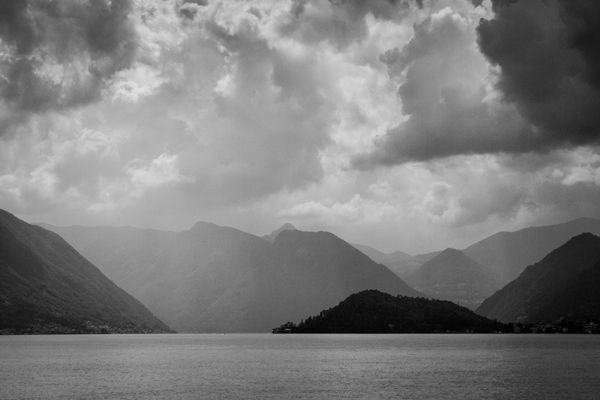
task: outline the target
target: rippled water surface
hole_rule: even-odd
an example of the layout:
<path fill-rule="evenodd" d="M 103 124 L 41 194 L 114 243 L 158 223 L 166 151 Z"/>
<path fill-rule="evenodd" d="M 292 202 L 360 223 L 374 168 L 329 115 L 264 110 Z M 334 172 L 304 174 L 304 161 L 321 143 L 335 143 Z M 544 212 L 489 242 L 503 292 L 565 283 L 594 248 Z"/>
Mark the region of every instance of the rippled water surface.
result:
<path fill-rule="evenodd" d="M 15 399 L 295 399 L 316 398 L 331 399 L 376 398 L 433 399 L 494 399 L 498 398 L 561 399 L 600 399 L 600 336 L 570 335 L 293 335 L 247 334 L 224 335 L 179 334 L 163 335 L 0 336 L 0 399 Z"/>

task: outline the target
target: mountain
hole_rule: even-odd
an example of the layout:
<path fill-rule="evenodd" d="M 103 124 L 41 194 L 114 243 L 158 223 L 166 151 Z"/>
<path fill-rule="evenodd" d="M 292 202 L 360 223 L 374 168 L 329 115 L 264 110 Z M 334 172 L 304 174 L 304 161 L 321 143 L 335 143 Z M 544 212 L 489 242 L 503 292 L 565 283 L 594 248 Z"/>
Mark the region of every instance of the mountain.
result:
<path fill-rule="evenodd" d="M 287 323 L 281 327 L 291 330 L 291 333 L 411 333 L 484 332 L 507 331 L 507 326 L 477 315 L 470 310 L 447 301 L 423 299 L 389 295 L 376 290 L 366 290 L 350 296 L 336 306 L 313 317 L 309 317 L 298 325 Z"/>
<path fill-rule="evenodd" d="M 518 318 L 530 322 L 540 322 L 562 318 L 577 319 L 575 318 L 600 317 L 600 257 L 600 238 L 589 233 L 585 233 L 574 237 L 565 244 L 551 252 L 538 263 L 528 266 L 520 276 L 482 303 L 476 311 L 478 314 L 505 322 L 513 322 Z"/>
<path fill-rule="evenodd" d="M 347 243 L 329 233 L 284 230 L 278 234 L 273 244 L 261 238 L 235 229 L 199 222 L 191 230 L 178 233 L 130 228 L 86 228 L 80 227 L 52 228 L 81 247 L 79 251 L 88 256 L 104 272 L 166 322 L 179 331 L 220 332 L 252 332 L 269 331 L 280 318 L 291 318 L 330 307 L 354 292 L 370 288 L 380 289 L 395 294 L 420 295 L 384 266 L 376 263 Z M 116 244 L 115 236 L 124 241 Z"/>
<path fill-rule="evenodd" d="M 81 331 L 96 332 L 101 326 L 104 331 L 118 332 L 169 331 L 169 327 L 160 321 L 138 301 L 116 285 L 58 235 L 43 228 L 22 221 L 6 211 L 0 210 L 0 331 L 50 333 L 54 332 L 73 333 Z"/>
<path fill-rule="evenodd" d="M 272 231 L 269 235 L 264 235 L 262 238 L 269 241 L 269 242 L 274 243 L 275 240 L 279 233 L 280 233 L 286 230 L 296 230 L 296 229 L 293 225 L 289 223 L 286 223 L 276 230 Z"/>
<path fill-rule="evenodd" d="M 94 227 L 73 226 L 59 227 L 43 223 L 37 223 L 35 224 L 58 234 L 72 246 L 94 264 L 98 266 L 100 260 L 111 256 L 112 252 L 107 250 L 117 248 L 130 240 L 144 230 L 139 228 L 129 227 L 110 227 L 106 226 Z M 102 270 L 112 280 L 116 279 L 110 275 L 115 271 L 108 271 Z M 145 230 L 148 232 L 153 230 Z"/>
<path fill-rule="evenodd" d="M 353 246 L 377 263 L 384 265 L 401 278 L 405 279 L 411 275 L 422 263 L 417 261 L 409 254 L 399 251 L 391 253 L 384 253 L 370 246 L 358 244 L 353 244 Z"/>
<path fill-rule="evenodd" d="M 267 264 L 253 270 L 241 280 L 224 296 L 200 317 L 198 325 L 216 331 L 230 330 L 239 331 L 269 331 L 278 321 L 297 319 L 336 304 L 351 294 L 366 289 L 377 289 L 396 295 L 418 296 L 423 295 L 414 290 L 384 266 L 376 263 L 348 243 L 328 232 L 306 232 L 289 230 L 280 233 L 272 246 Z"/>
<path fill-rule="evenodd" d="M 529 265 L 536 263 L 552 251 L 565 243 L 571 238 L 582 233 L 588 232 L 600 236 L 600 220 L 589 218 L 581 218 L 566 223 L 540 227 L 532 227 L 513 232 L 501 232 L 480 241 L 464 249 L 464 253 L 482 265 L 491 268 L 501 276 L 503 285 L 515 279 Z"/>
<path fill-rule="evenodd" d="M 414 288 L 437 299 L 449 300 L 474 310 L 484 300 L 500 288 L 499 278 L 491 271 L 485 268 L 459 250 L 449 248 L 440 253 L 417 269 L 406 281 Z"/>
<path fill-rule="evenodd" d="M 385 253 L 378 250 L 370 246 L 358 244 L 353 244 L 353 246 L 362 252 L 370 257 L 373 261 L 380 262 L 377 260 L 394 261 L 403 261 L 412 259 L 412 256 L 408 254 L 401 251 L 397 251 L 392 253 Z"/>
<path fill-rule="evenodd" d="M 235 229 L 198 221 L 189 231 L 171 232 L 148 229 L 110 227 L 90 228 L 75 227 L 53 228 L 67 240 L 81 246 L 80 251 L 87 256 L 109 277 L 141 301 L 157 315 L 178 331 L 190 331 L 203 330 L 196 320 L 233 285 L 252 269 L 265 263 L 270 246 L 268 242 L 258 237 Z M 122 243 L 114 243 L 114 238 L 122 239 Z"/>

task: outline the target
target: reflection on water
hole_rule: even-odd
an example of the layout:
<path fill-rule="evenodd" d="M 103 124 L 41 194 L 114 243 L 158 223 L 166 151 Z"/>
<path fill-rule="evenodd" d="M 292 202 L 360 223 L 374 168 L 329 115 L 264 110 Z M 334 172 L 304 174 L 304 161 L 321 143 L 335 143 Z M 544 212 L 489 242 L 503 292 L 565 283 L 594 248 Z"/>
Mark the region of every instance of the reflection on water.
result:
<path fill-rule="evenodd" d="M 282 399 L 321 398 L 325 399 L 380 398 L 432 399 L 563 398 L 597 399 L 600 392 L 600 336 L 570 335 L 280 335 L 258 334 L 214 335 L 170 335 L 9 336 L 0 337 L 0 399 L 11 399 Z"/>

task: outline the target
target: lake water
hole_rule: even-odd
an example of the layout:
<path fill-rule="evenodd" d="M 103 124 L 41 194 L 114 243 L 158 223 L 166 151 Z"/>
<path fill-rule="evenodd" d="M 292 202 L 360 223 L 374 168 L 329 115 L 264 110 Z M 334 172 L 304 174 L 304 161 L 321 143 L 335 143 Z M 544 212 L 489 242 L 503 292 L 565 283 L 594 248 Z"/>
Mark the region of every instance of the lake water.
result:
<path fill-rule="evenodd" d="M 242 334 L 222 335 L 178 334 L 167 335 L 0 336 L 0 399 L 309 399 L 313 398 L 328 399 L 513 399 L 600 399 L 600 335 L 294 335 Z"/>

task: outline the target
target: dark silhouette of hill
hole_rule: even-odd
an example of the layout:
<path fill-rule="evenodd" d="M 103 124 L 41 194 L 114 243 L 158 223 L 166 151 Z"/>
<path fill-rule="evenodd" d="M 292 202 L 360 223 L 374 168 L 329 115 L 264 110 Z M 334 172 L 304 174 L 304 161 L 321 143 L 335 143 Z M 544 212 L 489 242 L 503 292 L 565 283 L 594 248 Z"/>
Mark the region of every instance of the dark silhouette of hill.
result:
<path fill-rule="evenodd" d="M 500 286 L 498 277 L 459 250 L 448 248 L 418 268 L 407 280 L 412 287 L 434 298 L 452 301 L 473 310 L 485 299 L 494 293 Z"/>
<path fill-rule="evenodd" d="M 410 333 L 485 332 L 505 331 L 508 327 L 480 316 L 465 308 L 448 301 L 436 300 L 398 296 L 394 296 L 375 290 L 366 290 L 350 296 L 336 306 L 317 315 L 309 317 L 296 326 L 289 323 L 282 326 L 290 328 L 292 333 Z"/>
<path fill-rule="evenodd" d="M 328 232 L 306 232 L 289 230 L 280 233 L 271 249 L 268 263 L 262 267 L 254 269 L 227 294 L 202 315 L 201 319 L 215 330 L 222 330 L 228 326 L 240 331 L 244 325 L 251 331 L 268 331 L 281 320 L 293 320 L 332 306 L 353 293 L 366 289 L 378 289 L 388 293 L 415 296 L 423 295 L 410 287 L 386 267 L 376 263 L 348 243 Z"/>
<path fill-rule="evenodd" d="M 566 223 L 540 227 L 532 227 L 513 232 L 502 232 L 495 234 L 472 245 L 463 250 L 464 253 L 482 265 L 494 270 L 501 276 L 504 285 L 517 277 L 526 267 L 539 261 L 553 250 L 564 244 L 571 238 L 582 233 L 588 232 L 600 236 L 600 220 L 588 218 L 581 218 Z"/>
<path fill-rule="evenodd" d="M 401 251 L 397 251 L 392 253 L 384 253 L 370 246 L 358 244 L 354 244 L 352 245 L 377 263 L 384 265 L 401 278 L 405 280 L 407 278 L 418 268 L 422 265 L 422 262 L 417 261 L 410 255 Z"/>
<path fill-rule="evenodd" d="M 285 230 L 279 233 L 274 244 L 256 236 L 234 229 L 201 222 L 188 231 L 170 232 L 125 228 L 91 228 L 73 227 L 53 229 L 82 246 L 81 251 L 90 255 L 100 268 L 126 290 L 138 298 L 151 310 L 178 331 L 223 332 L 268 332 L 281 318 L 287 319 L 330 307 L 356 291 L 372 288 L 408 295 L 419 295 L 384 266 L 376 263 L 347 243 L 331 234 L 323 232 L 316 233 Z M 123 243 L 116 243 L 115 237 L 122 239 Z"/>
<path fill-rule="evenodd" d="M 538 263 L 528 266 L 520 276 L 482 303 L 476 313 L 505 322 L 513 322 L 519 316 L 527 322 L 540 322 L 562 318 L 574 319 L 600 316 L 600 238 L 586 232 L 575 237 L 546 256 Z"/>
<path fill-rule="evenodd" d="M 48 333 L 55 329 L 85 330 L 94 331 L 92 327 L 106 326 L 110 331 L 169 331 L 168 327 L 157 318 L 137 300 L 116 285 L 58 235 L 41 227 L 29 224 L 20 220 L 6 211 L 0 210 L 0 329 L 4 329 L 20 331 L 30 329 L 38 333 Z"/>
<path fill-rule="evenodd" d="M 296 230 L 296 228 L 290 223 L 285 223 L 279 228 L 273 231 L 268 235 L 265 235 L 261 237 L 266 240 L 267 240 L 272 243 L 274 243 L 277 236 L 277 235 L 283 231 L 288 230 Z"/>

